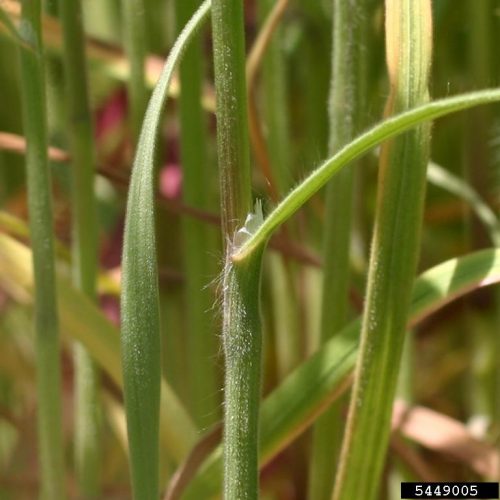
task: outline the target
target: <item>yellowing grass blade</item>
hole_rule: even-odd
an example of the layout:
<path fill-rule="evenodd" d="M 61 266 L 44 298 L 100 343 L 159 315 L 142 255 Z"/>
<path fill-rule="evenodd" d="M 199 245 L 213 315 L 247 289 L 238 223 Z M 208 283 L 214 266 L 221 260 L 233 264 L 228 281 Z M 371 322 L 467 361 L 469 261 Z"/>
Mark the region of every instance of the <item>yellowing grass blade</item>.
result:
<path fill-rule="evenodd" d="M 66 279 L 61 277 L 57 280 L 58 292 L 58 303 L 62 334 L 81 342 L 104 371 L 122 388 L 122 379 L 119 338 L 118 331 L 92 302 L 80 292 L 73 288 Z M 197 432 L 191 418 L 168 384 L 163 380 L 161 385 L 160 424 L 161 446 L 177 464 L 184 459 L 197 439 Z M 0 284 L 7 290 L 21 292 L 24 299 L 32 301 L 33 283 L 30 249 L 5 234 L 0 234 Z"/>

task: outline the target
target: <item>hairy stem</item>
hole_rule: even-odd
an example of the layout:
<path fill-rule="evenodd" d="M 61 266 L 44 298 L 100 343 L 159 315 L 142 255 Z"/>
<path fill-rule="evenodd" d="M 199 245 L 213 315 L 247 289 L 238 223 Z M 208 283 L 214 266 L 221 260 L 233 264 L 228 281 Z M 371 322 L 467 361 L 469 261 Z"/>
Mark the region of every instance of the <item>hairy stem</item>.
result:
<path fill-rule="evenodd" d="M 255 500 L 258 496 L 258 426 L 261 368 L 261 344 L 259 298 L 261 250 L 236 264 L 230 258 L 236 230 L 242 228 L 251 209 L 251 194 L 246 90 L 243 3 L 239 0 L 214 0 L 212 11 L 214 62 L 216 93 L 217 139 L 220 183 L 223 238 L 227 244 L 223 294 L 223 339 L 225 358 L 224 469 L 224 499 Z"/>
<path fill-rule="evenodd" d="M 266 397 L 261 406 L 261 431 L 260 464 L 261 469 L 268 464 L 289 446 L 299 436 L 309 428 L 311 424 L 328 406 L 332 402 L 350 386 L 359 348 L 359 338 L 361 319 L 357 319 L 351 322 L 290 374 L 271 394 Z M 411 308 L 407 327 L 412 328 L 451 302 L 476 289 L 493 285 L 500 282 L 500 249 L 487 249 L 444 262 L 424 272 L 416 281 L 413 288 Z M 220 490 L 221 453 L 218 448 L 200 468 L 197 476 L 187 488 L 183 498 L 194 500 L 207 496 L 216 496 Z"/>
<path fill-rule="evenodd" d="M 217 148 L 220 173 L 222 225 L 224 238 L 232 239 L 235 230 L 242 226 L 247 215 L 252 210 L 249 156 L 249 149 L 245 71 L 245 46 L 243 24 L 243 2 L 236 0 L 214 0 L 212 10 L 213 41 L 215 81 L 217 101 Z"/>
<path fill-rule="evenodd" d="M 258 496 L 258 460 L 259 408 L 261 377 L 261 325 L 259 303 L 259 295 L 262 252 L 257 252 L 248 259 L 235 265 L 230 263 L 225 274 L 224 285 L 224 314 L 223 335 L 225 359 L 225 412 L 224 435 L 224 499 L 256 500 Z"/>

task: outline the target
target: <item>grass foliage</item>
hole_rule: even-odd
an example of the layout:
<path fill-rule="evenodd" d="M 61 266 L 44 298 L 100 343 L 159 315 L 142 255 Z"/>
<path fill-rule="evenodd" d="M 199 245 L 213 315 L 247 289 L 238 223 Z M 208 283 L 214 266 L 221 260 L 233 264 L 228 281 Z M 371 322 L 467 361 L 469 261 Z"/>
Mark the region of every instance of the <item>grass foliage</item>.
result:
<path fill-rule="evenodd" d="M 498 45 L 499 17 L 493 1 L 415 0 L 253 0 L 124 0 L 76 1 L 7 0 L 0 5 L 0 79 L 5 105 L 0 108 L 0 493 L 1 499 L 132 498 L 136 500 L 224 498 L 228 500 L 307 498 L 311 500 L 398 499 L 400 481 L 498 480 L 500 393 L 500 249 L 498 150 L 499 67 L 492 55 Z M 449 439 L 444 446 L 429 429 L 430 424 Z"/>

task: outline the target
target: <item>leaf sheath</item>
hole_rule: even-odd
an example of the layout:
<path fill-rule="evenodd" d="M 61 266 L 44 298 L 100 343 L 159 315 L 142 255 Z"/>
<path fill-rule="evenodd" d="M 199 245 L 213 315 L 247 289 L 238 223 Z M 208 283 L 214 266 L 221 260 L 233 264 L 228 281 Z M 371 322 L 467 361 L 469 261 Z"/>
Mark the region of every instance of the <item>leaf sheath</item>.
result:
<path fill-rule="evenodd" d="M 383 146 L 380 161 L 376 213 L 361 334 L 360 352 L 357 362 L 347 421 L 333 496 L 334 500 L 361 498 L 369 500 L 376 498 L 389 438 L 391 411 L 399 373 L 412 288 L 419 252 L 430 138 L 429 124 L 424 124 Z M 430 0 L 386 0 L 386 49 L 391 91 L 386 110 L 388 114 L 409 109 L 428 101 L 428 80 L 430 64 L 432 23 Z"/>

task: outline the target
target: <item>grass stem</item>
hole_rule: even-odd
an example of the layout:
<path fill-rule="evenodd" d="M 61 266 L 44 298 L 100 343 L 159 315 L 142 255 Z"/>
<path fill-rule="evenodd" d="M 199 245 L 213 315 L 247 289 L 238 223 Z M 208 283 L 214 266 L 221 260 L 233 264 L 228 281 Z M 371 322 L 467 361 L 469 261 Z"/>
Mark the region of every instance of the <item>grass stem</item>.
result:
<path fill-rule="evenodd" d="M 224 460 L 224 499 L 254 500 L 258 498 L 258 425 L 261 371 L 261 341 L 259 299 L 261 252 L 257 251 L 238 263 L 233 263 L 230 258 L 236 230 L 241 231 L 252 208 L 249 157 L 249 148 L 245 70 L 245 52 L 243 2 L 236 0 L 213 0 L 212 16 L 214 60 L 216 95 L 217 136 L 223 237 L 226 243 L 227 258 L 223 284 L 223 339 L 225 358 Z"/>
<path fill-rule="evenodd" d="M 145 63 L 147 50 L 145 16 L 144 4 L 144 0 L 122 0 L 122 10 L 123 16 L 122 21 L 125 51 L 130 62 L 130 77 L 128 83 L 129 113 L 132 136 L 132 142 L 135 144 L 138 140 L 145 111 L 147 102 L 147 93 L 145 77 Z"/>
<path fill-rule="evenodd" d="M 188 381 L 192 412 L 194 417 L 203 428 L 215 420 L 217 413 L 217 389 L 215 363 L 215 338 L 208 312 L 211 306 L 212 297 L 206 286 L 210 275 L 210 236 L 206 226 L 203 222 L 189 218 L 183 218 L 183 230 L 186 279 L 186 300 L 188 327 L 187 344 L 189 362 L 197 369 L 192 371 Z M 201 103 L 203 75 L 203 57 L 201 40 L 193 43 L 186 52 L 180 68 L 180 79 L 181 89 L 179 97 L 181 134 L 181 154 L 183 174 L 183 198 L 185 204 L 204 210 L 208 209 L 207 182 L 209 178 L 209 163 L 207 159 L 207 128 Z M 183 27 L 189 19 L 199 3 L 198 0 L 176 0 L 176 17 L 179 27 Z"/>
<path fill-rule="evenodd" d="M 329 153 L 333 154 L 356 136 L 360 129 L 360 118 L 366 86 L 365 62 L 370 48 L 366 45 L 367 21 L 368 17 L 366 0 L 347 2 L 340 0 L 334 0 L 333 5 L 333 35 L 332 68 L 329 110 Z M 350 262 L 350 250 L 353 204 L 354 172 L 353 168 L 347 168 L 331 179 L 326 187 L 326 205 L 325 232 L 323 240 L 323 290 L 321 316 L 321 343 L 325 342 L 341 329 L 347 321 L 349 310 Z M 310 466 L 309 489 L 309 499 L 314 500 L 328 499 L 331 495 L 335 466 L 340 446 L 341 434 L 341 421 L 339 404 L 328 410 L 318 421 L 314 429 L 312 455 Z"/>
<path fill-rule="evenodd" d="M 97 247 L 98 231 L 96 207 L 94 196 L 94 171 L 96 162 L 93 142 L 94 136 L 89 97 L 87 73 L 84 47 L 85 37 L 82 22 L 81 4 L 79 0 L 70 2 L 63 0 L 59 4 L 63 36 L 63 55 L 67 101 L 68 129 L 72 163 L 72 227 L 73 231 L 72 254 L 73 284 L 92 300 L 96 300 L 97 267 Z M 75 398 L 75 457 L 77 476 L 81 493 L 86 498 L 96 498 L 99 494 L 100 457 L 101 453 L 99 387 L 99 374 L 90 356 L 82 346 L 77 344 L 74 352 L 76 393 Z"/>
<path fill-rule="evenodd" d="M 262 252 L 257 252 L 237 265 L 229 264 L 224 283 L 224 318 L 223 333 L 225 360 L 225 395 L 224 446 L 224 499 L 257 500 L 259 491 L 258 457 L 259 445 L 259 406 L 261 383 L 261 326 L 259 302 L 259 295 Z"/>
<path fill-rule="evenodd" d="M 41 33 L 41 9 L 40 0 L 23 0 L 22 7 L 20 34 L 25 42 L 33 50 L 20 49 L 21 75 L 21 90 L 24 127 L 27 140 L 26 162 L 30 232 L 33 249 L 33 260 L 35 288 L 35 325 L 37 365 L 38 423 L 38 436 L 40 457 L 41 497 L 47 500 L 60 500 L 65 498 L 63 448 L 61 406 L 61 374 L 58 318 L 56 300 L 55 268 L 51 190 L 51 181 L 47 156 L 47 117 L 45 96 L 44 65 L 44 57 Z"/>
<path fill-rule="evenodd" d="M 232 239 L 236 230 L 243 226 L 247 214 L 252 210 L 250 173 L 245 70 L 245 45 L 243 25 L 243 5 L 241 1 L 227 0 L 214 0 L 212 10 L 214 65 L 217 102 L 217 147 L 220 172 L 222 215 L 222 225 L 224 238 Z"/>

